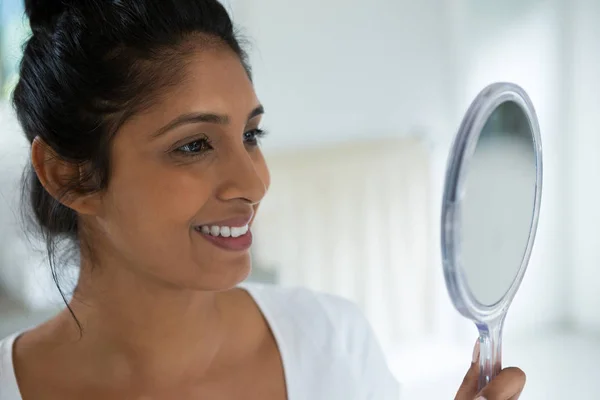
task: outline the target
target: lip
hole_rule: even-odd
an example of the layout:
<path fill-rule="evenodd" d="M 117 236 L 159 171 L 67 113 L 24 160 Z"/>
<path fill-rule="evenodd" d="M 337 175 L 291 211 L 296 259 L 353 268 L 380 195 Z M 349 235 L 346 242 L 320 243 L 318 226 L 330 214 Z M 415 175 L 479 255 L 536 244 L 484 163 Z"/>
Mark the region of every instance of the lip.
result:
<path fill-rule="evenodd" d="M 252 233 L 250 229 L 243 235 L 235 238 L 231 237 L 213 236 L 209 234 L 202 233 L 199 229 L 194 229 L 201 237 L 216 246 L 222 249 L 232 251 L 247 251 L 251 247 L 253 239 Z"/>

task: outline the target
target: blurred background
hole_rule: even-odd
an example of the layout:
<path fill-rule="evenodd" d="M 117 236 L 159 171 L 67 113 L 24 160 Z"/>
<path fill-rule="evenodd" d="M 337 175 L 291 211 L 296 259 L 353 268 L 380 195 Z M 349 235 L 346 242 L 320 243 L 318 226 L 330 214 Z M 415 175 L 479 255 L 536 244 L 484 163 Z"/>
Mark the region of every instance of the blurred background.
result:
<path fill-rule="evenodd" d="M 527 90 L 538 112 L 544 148 L 545 173 L 543 202 L 537 239 L 529 269 L 509 313 L 505 326 L 504 365 L 519 365 L 529 376 L 523 399 L 595 398 L 600 355 L 600 209 L 600 158 L 597 153 L 600 148 L 600 78 L 600 2 L 592 0 L 368 0 L 303 0 L 233 0 L 225 2 L 242 33 L 249 39 L 257 91 L 267 110 L 264 126 L 271 133 L 263 143 L 274 181 L 256 225 L 255 267 L 251 280 L 290 286 L 299 285 L 344 296 L 359 304 L 373 325 L 395 374 L 404 386 L 404 399 L 452 399 L 469 364 L 477 329 L 453 309 L 444 284 L 440 258 L 439 219 L 444 174 L 451 141 L 470 102 L 483 87 L 495 81 L 513 81 Z M 28 149 L 6 100 L 14 84 L 21 43 L 28 34 L 20 0 L 0 0 L 0 82 L 3 91 L 0 118 L 0 337 L 49 317 L 62 305 L 42 256 L 24 240 L 18 219 L 19 184 Z"/>

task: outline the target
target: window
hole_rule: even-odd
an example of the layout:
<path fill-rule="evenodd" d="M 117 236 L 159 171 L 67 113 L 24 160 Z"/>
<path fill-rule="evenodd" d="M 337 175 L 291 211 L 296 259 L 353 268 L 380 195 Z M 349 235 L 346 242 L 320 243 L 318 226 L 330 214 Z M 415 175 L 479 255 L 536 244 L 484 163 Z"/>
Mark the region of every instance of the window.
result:
<path fill-rule="evenodd" d="M 22 45 L 30 33 L 29 25 L 24 14 L 23 0 L 5 0 L 0 2 L 0 97 L 4 100 L 8 99 L 18 79 L 18 69 L 22 51 Z"/>

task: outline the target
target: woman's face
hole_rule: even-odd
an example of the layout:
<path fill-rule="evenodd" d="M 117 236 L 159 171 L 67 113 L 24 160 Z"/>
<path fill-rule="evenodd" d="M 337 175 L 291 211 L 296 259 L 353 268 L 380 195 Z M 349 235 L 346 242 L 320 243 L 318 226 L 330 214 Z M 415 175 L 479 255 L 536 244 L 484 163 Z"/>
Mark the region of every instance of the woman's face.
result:
<path fill-rule="evenodd" d="M 109 257 L 108 264 L 122 265 L 172 286 L 209 290 L 228 289 L 246 278 L 250 270 L 251 225 L 259 205 L 269 186 L 270 179 L 266 164 L 258 145 L 262 108 L 244 68 L 235 54 L 225 49 L 214 49 L 193 55 L 186 67 L 185 79 L 161 98 L 155 106 L 130 120 L 120 129 L 113 141 L 111 157 L 111 174 L 107 190 L 103 193 L 100 210 L 92 223 L 94 235 L 91 239 L 94 251 Z"/>

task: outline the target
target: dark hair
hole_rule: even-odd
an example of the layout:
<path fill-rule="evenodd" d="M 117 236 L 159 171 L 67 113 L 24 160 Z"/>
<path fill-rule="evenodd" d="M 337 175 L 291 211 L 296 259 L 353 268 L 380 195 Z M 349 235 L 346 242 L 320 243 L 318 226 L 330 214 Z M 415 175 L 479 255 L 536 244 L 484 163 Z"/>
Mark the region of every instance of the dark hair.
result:
<path fill-rule="evenodd" d="M 26 43 L 20 67 L 20 78 L 14 92 L 13 103 L 19 120 L 30 143 L 37 137 L 50 147 L 59 159 L 80 166 L 85 173 L 70 182 L 61 195 L 94 193 L 106 188 L 110 175 L 109 144 L 116 131 L 132 114 L 142 111 L 156 100 L 160 90 L 181 82 L 186 56 L 205 46 L 226 46 L 236 54 L 250 76 L 246 53 L 241 47 L 230 18 L 224 7 L 216 0 L 25 0 L 25 8 L 33 34 Z M 77 214 L 46 191 L 30 164 L 24 175 L 24 204 L 29 203 L 34 222 L 45 243 L 53 277 L 59 288 L 56 272 L 56 252 L 65 242 L 77 250 L 84 243 Z"/>

